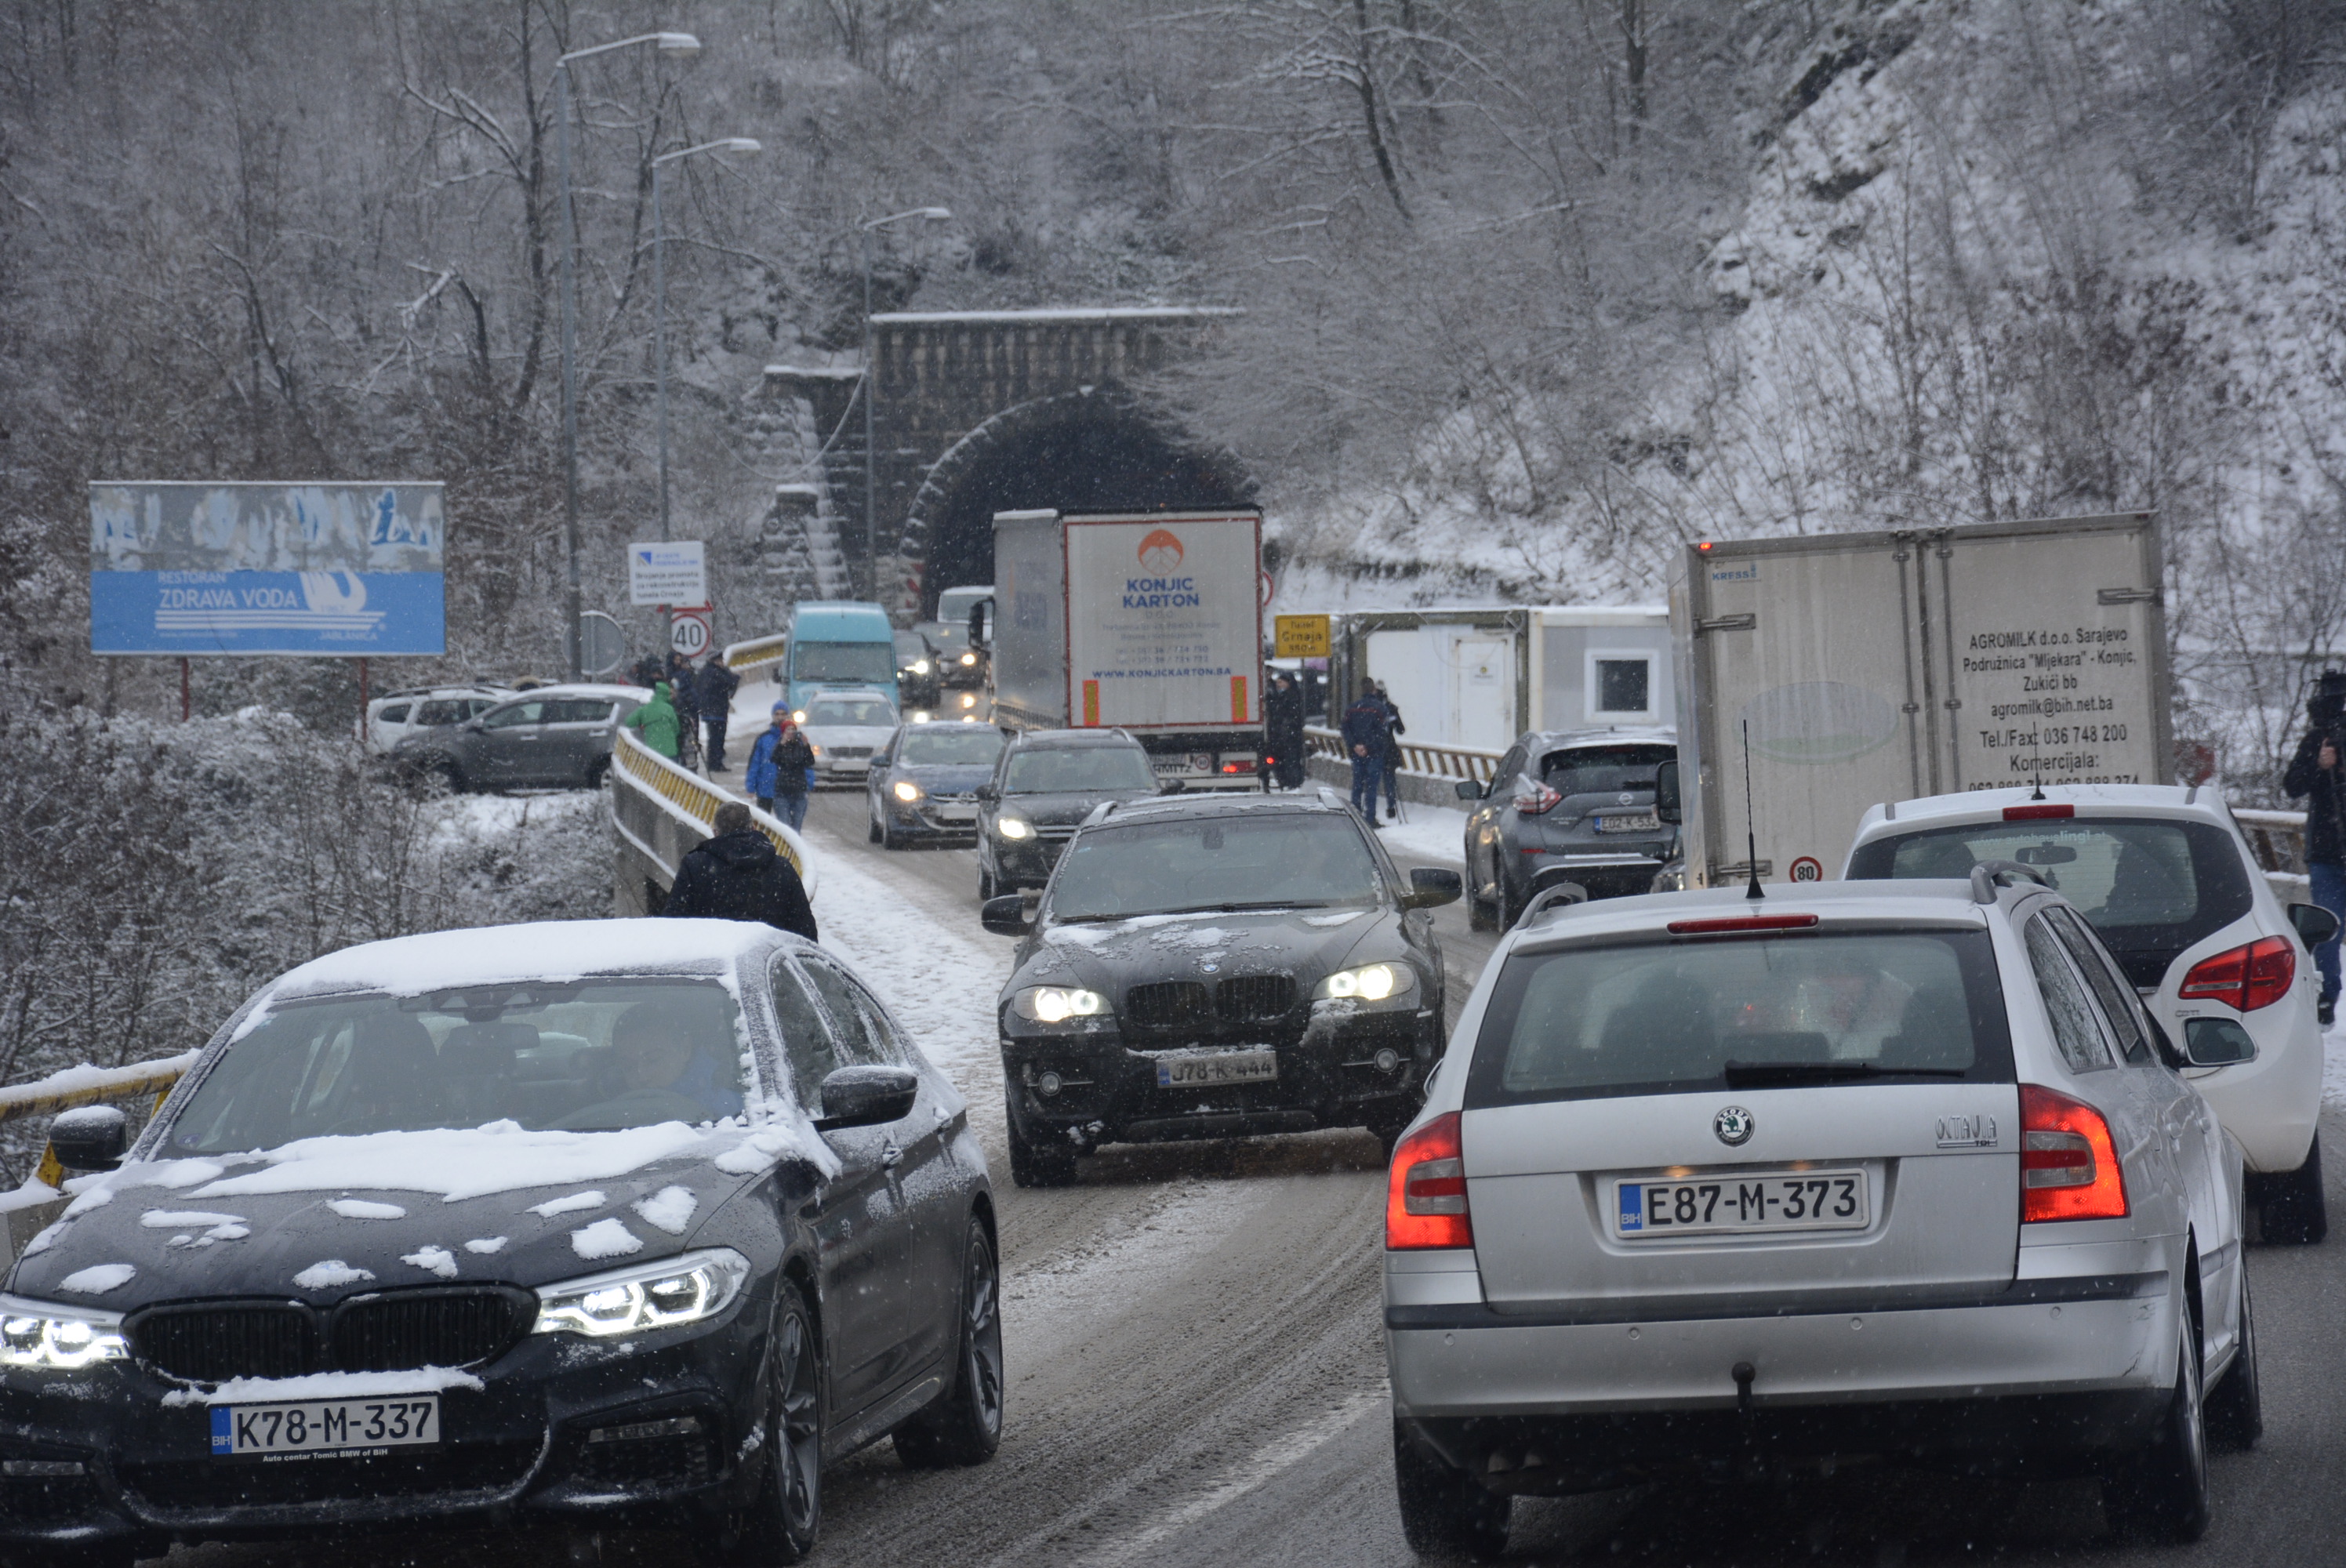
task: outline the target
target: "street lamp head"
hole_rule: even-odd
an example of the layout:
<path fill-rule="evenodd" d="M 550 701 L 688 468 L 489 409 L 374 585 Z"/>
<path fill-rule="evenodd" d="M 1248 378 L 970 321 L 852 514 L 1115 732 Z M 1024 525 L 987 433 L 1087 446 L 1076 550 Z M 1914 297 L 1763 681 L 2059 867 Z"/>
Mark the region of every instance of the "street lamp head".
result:
<path fill-rule="evenodd" d="M 717 144 L 719 150 L 746 154 L 760 153 L 763 146 L 757 139 L 743 137 L 729 137 L 721 140 Z"/>
<path fill-rule="evenodd" d="M 656 46 L 659 53 L 677 57 L 691 57 L 700 52 L 701 46 L 696 36 L 680 32 L 663 32 L 655 35 Z"/>
<path fill-rule="evenodd" d="M 925 219 L 934 221 L 949 220 L 953 215 L 949 209 L 942 207 L 929 207 L 917 209 L 915 215 Z"/>

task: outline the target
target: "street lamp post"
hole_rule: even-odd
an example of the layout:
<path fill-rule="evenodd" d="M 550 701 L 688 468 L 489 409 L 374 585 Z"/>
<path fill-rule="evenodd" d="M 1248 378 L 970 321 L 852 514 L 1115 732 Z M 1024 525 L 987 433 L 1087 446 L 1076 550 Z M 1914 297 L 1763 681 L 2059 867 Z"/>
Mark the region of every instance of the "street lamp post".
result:
<path fill-rule="evenodd" d="M 565 481 L 565 545 L 566 559 L 566 647 L 569 677 L 573 682 L 584 679 L 581 637 L 582 595 L 578 513 L 576 346 L 576 230 L 570 169 L 570 63 L 618 49 L 649 44 L 669 56 L 688 57 L 699 52 L 699 39 L 688 33 L 664 32 L 641 35 L 565 54 L 556 61 L 558 178 L 562 232 L 560 248 L 561 351 Z"/>
<path fill-rule="evenodd" d="M 877 382 L 872 317 L 872 233 L 879 229 L 910 218 L 939 222 L 952 218 L 949 209 L 925 206 L 861 223 L 862 247 L 863 336 L 863 370 L 866 583 L 869 598 L 878 600 L 878 561 L 876 550 L 876 523 L 875 407 Z"/>

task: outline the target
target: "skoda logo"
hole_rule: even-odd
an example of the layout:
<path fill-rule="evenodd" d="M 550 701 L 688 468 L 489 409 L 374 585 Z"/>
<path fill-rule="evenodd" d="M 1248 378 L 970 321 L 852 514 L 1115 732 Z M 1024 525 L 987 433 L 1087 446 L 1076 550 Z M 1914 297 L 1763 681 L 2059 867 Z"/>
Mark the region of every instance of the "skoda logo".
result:
<path fill-rule="evenodd" d="M 1748 1142 L 1753 1134 L 1756 1122 L 1751 1112 L 1742 1106 L 1729 1105 L 1718 1110 L 1714 1117 L 1714 1131 L 1722 1143 L 1731 1146 L 1739 1146 Z"/>

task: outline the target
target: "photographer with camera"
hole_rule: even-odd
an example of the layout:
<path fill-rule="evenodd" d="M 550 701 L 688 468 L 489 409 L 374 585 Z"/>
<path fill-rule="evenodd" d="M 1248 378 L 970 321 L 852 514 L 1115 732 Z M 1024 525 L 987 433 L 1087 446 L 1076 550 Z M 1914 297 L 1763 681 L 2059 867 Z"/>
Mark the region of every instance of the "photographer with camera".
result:
<path fill-rule="evenodd" d="M 2326 670 L 2318 678 L 2316 689 L 2307 705 L 2310 727 L 2284 776 L 2283 788 L 2290 797 L 2306 799 L 2305 855 L 2313 901 L 2346 921 L 2346 840 L 2341 840 L 2341 823 L 2346 818 L 2346 774 L 2341 768 L 2341 742 L 2346 742 L 2346 671 Z M 2336 935 L 2313 950 L 2321 982 L 2318 1020 L 2325 1028 L 2334 1022 L 2336 1001 L 2341 990 L 2341 943 Z"/>

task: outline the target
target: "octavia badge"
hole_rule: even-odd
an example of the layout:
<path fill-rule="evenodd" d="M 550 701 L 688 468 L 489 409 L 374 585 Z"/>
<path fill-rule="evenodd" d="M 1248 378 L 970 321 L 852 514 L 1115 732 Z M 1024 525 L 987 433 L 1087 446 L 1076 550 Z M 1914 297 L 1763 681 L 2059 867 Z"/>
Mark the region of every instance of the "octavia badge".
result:
<path fill-rule="evenodd" d="M 1752 1113 L 1738 1105 L 1720 1108 L 1714 1116 L 1714 1131 L 1721 1142 L 1730 1146 L 1739 1146 L 1748 1142 L 1753 1134 L 1755 1122 Z"/>

